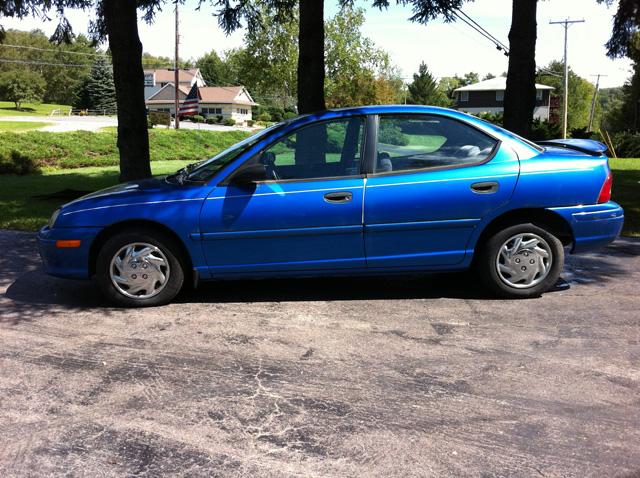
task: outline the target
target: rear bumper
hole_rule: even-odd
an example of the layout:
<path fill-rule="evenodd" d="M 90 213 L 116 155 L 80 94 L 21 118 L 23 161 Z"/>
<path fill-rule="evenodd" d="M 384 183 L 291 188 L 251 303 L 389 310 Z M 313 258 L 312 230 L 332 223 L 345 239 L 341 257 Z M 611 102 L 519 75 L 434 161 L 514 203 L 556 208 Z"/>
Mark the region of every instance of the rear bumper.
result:
<path fill-rule="evenodd" d="M 616 203 L 612 201 L 602 204 L 581 206 L 554 208 L 549 209 L 555 212 L 562 216 L 570 225 L 574 236 L 574 243 L 571 253 L 579 253 L 595 249 L 606 245 L 615 240 L 619 235 L 622 229 L 624 221 L 624 210 Z"/>
<path fill-rule="evenodd" d="M 58 228 L 50 229 L 47 225 L 38 232 L 37 237 L 38 249 L 44 265 L 45 271 L 49 274 L 59 277 L 77 279 L 85 279 L 89 278 L 89 254 L 91 244 L 101 229 L 99 228 Z M 59 240 L 80 240 L 80 247 L 74 248 L 57 248 L 55 242 Z"/>

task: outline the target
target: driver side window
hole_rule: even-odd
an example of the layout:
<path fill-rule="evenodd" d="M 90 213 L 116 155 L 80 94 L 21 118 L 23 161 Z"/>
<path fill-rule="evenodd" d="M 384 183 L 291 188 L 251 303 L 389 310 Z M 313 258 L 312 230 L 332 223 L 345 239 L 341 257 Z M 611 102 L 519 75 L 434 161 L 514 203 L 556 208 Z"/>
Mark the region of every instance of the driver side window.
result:
<path fill-rule="evenodd" d="M 432 115 L 385 115 L 380 117 L 376 152 L 375 173 L 408 171 L 431 168 L 479 164 L 487 160 L 497 145 L 497 141 L 474 128 L 459 121 L 442 116 Z"/>
<path fill-rule="evenodd" d="M 268 179 L 274 180 L 303 179 L 352 176 L 360 174 L 360 168 L 364 127 L 364 119 L 360 117 L 349 118 L 318 123 L 313 124 L 299 129 L 275 143 L 262 153 L 259 159 L 266 167 Z"/>

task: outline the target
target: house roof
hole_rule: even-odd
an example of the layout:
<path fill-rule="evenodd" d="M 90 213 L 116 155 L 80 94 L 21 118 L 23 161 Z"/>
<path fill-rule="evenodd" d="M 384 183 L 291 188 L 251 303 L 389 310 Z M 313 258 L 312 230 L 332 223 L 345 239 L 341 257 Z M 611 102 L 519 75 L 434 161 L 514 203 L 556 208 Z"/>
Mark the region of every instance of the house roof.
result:
<path fill-rule="evenodd" d="M 174 82 L 175 78 L 175 74 L 173 69 L 169 68 L 165 68 L 163 69 L 145 69 L 144 72 L 146 74 L 155 74 L 155 81 L 163 83 L 170 82 Z M 196 68 L 191 68 L 187 69 L 179 69 L 179 83 L 191 83 L 193 77 L 198 75 L 200 69 Z"/>
<path fill-rule="evenodd" d="M 199 88 L 201 102 L 206 103 L 227 103 L 242 104 L 250 106 L 258 104 L 253 101 L 253 100 L 247 91 L 243 86 L 235 86 L 231 87 L 203 87 Z"/>
<path fill-rule="evenodd" d="M 506 77 L 499 77 L 487 80 L 486 80 L 455 89 L 454 92 L 465 91 L 495 91 L 506 90 Z M 536 84 L 536 90 L 553 90 L 554 88 L 550 86 L 540 84 Z"/>
<path fill-rule="evenodd" d="M 199 87 L 198 90 L 200 97 L 200 103 L 209 104 L 209 103 L 218 104 L 237 104 L 250 106 L 257 105 L 251 97 L 245 87 L 241 86 L 235 86 L 231 87 Z M 175 98 L 175 89 L 173 83 L 169 83 L 152 95 L 146 101 L 147 104 L 164 104 L 173 102 Z M 180 92 L 180 99 L 182 100 L 188 95 L 190 88 L 185 85 L 179 85 L 178 88 Z"/>

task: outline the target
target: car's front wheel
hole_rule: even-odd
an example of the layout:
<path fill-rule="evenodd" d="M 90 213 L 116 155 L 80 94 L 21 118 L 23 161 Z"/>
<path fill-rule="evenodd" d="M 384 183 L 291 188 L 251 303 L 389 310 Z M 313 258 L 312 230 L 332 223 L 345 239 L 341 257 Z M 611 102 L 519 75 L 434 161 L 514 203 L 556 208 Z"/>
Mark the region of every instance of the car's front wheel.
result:
<path fill-rule="evenodd" d="M 177 248 L 171 239 L 155 232 L 156 231 L 128 231 L 117 234 L 107 240 L 98 254 L 96 266 L 96 280 L 103 294 L 110 300 L 118 305 L 128 307 L 158 306 L 170 302 L 178 293 L 182 287 L 184 279 L 184 272 L 176 252 Z"/>
<path fill-rule="evenodd" d="M 525 298 L 536 297 L 552 288 L 556 283 L 563 268 L 564 262 L 564 250 L 561 241 L 549 231 L 531 223 L 524 223 L 508 227 L 492 235 L 481 248 L 476 265 L 485 285 L 500 297 L 513 298 Z"/>

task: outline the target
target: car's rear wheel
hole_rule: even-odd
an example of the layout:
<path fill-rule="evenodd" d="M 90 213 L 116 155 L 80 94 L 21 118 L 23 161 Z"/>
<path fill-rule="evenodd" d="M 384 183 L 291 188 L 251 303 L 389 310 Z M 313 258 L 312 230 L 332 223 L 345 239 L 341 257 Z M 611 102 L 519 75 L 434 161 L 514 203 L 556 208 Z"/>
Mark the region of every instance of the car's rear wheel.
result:
<path fill-rule="evenodd" d="M 181 290 L 184 280 L 183 268 L 177 253 L 178 249 L 171 238 L 154 231 L 133 230 L 116 234 L 105 242 L 98 255 L 96 266 L 96 280 L 103 294 L 110 300 L 118 305 L 128 307 L 158 306 L 170 302 Z"/>
<path fill-rule="evenodd" d="M 562 270 L 564 262 L 564 249 L 560 240 L 546 229 L 530 223 L 524 223 L 508 227 L 492 235 L 481 247 L 476 264 L 478 271 L 487 287 L 498 296 L 509 298 L 526 298 L 535 297 L 547 291 L 555 285 Z"/>

